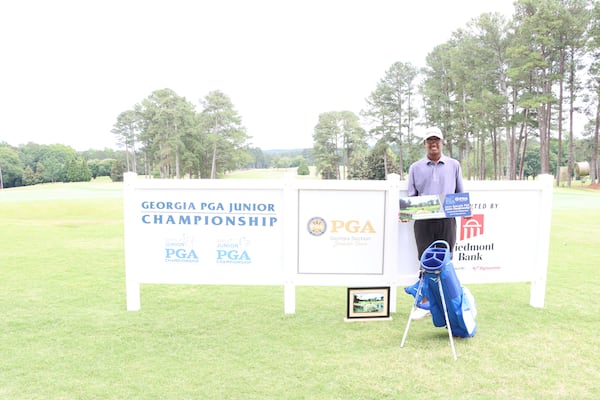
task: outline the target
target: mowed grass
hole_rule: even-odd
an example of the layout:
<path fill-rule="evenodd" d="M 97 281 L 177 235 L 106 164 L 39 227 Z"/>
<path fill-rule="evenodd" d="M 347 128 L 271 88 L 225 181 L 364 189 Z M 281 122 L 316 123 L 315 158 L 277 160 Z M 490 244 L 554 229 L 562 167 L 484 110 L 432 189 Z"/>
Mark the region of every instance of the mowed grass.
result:
<path fill-rule="evenodd" d="M 142 310 L 126 312 L 125 300 L 122 199 L 118 196 L 73 197 L 71 185 L 57 185 L 37 190 L 38 195 L 16 200 L 9 189 L 0 194 L 0 399 L 439 399 L 600 399 L 600 273 L 600 193 L 561 189 L 554 194 L 550 256 L 545 308 L 529 307 L 529 283 L 470 285 L 478 304 L 478 332 L 473 339 L 455 339 L 458 361 L 453 361 L 446 330 L 424 320 L 413 323 L 404 349 L 399 346 L 412 298 L 399 294 L 397 310 L 390 321 L 344 322 L 346 287 L 297 287 L 295 315 L 283 314 L 283 288 L 255 286 L 142 285 Z"/>

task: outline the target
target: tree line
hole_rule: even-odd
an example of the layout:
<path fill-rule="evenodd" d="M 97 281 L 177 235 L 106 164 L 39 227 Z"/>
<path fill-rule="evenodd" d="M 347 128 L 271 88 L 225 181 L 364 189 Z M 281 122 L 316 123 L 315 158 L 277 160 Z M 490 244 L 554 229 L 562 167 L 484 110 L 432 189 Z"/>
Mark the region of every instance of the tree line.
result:
<path fill-rule="evenodd" d="M 560 183 L 559 167 L 567 167 L 567 178 L 570 185 L 576 161 L 590 161 L 592 181 L 598 179 L 598 133 L 600 122 L 600 4 L 594 1 L 582 0 L 520 0 L 515 2 L 515 14 L 509 19 L 497 13 L 482 14 L 454 33 L 448 41 L 437 46 L 427 55 L 425 68 L 418 68 L 409 63 L 397 62 L 390 67 L 366 100 L 366 107 L 358 113 L 362 119 L 361 125 L 356 115 L 346 112 L 332 112 L 321 115 L 313 136 L 315 140 L 314 155 L 319 172 L 326 178 L 366 178 L 374 173 L 372 167 L 379 165 L 379 170 L 404 174 L 411 163 L 423 155 L 422 139 L 418 135 L 419 127 L 436 125 L 445 133 L 445 152 L 462 161 L 465 177 L 473 179 L 521 179 L 541 173 L 554 173 Z M 575 132 L 576 116 L 582 116 L 586 123 L 582 130 Z M 372 146 L 365 147 L 364 142 L 371 140 Z"/>
<path fill-rule="evenodd" d="M 7 188 L 57 182 L 86 182 L 99 177 L 109 177 L 113 181 L 122 181 L 124 173 L 127 169 L 126 155 L 124 151 L 111 149 L 78 151 L 67 145 L 60 144 L 44 145 L 37 144 L 32 142 L 15 147 L 3 142 L 0 145 L 0 188 Z M 308 162 L 312 163 L 311 149 L 295 150 L 271 150 L 263 152 L 259 149 L 256 158 L 262 165 L 248 165 L 247 168 L 297 168 L 299 174 L 308 175 Z"/>
<path fill-rule="evenodd" d="M 57 182 L 85 182 L 100 176 L 109 176 L 116 181 L 122 180 L 123 174 L 123 156 L 122 152 L 109 149 L 78 152 L 69 146 L 61 144 L 43 145 L 30 142 L 26 144 L 15 147 L 0 142 L 0 187 L 5 188 Z"/>
<path fill-rule="evenodd" d="M 116 135 L 119 145 L 125 149 L 127 170 L 163 178 L 180 178 L 184 176 L 215 179 L 218 174 L 237 169 L 257 161 L 257 155 L 253 158 L 247 142 L 250 138 L 241 122 L 241 119 L 228 96 L 220 91 L 212 91 L 200 101 L 201 111 L 197 112 L 193 104 L 170 89 L 161 89 L 153 92 L 145 99 L 129 110 L 123 112 L 119 115 L 112 131 Z"/>
<path fill-rule="evenodd" d="M 569 184 L 576 161 L 591 161 L 593 179 L 597 179 L 600 76 L 600 5 L 590 0 L 518 0 L 511 19 L 496 13 L 482 14 L 454 33 L 448 41 L 437 46 L 427 55 L 425 68 L 418 68 L 409 63 L 396 62 L 388 69 L 367 98 L 365 107 L 357 114 L 350 111 L 330 111 L 319 114 L 313 133 L 312 160 L 323 179 L 383 179 L 389 172 L 406 173 L 409 165 L 424 154 L 418 128 L 427 125 L 438 125 L 446 135 L 446 152 L 460 160 L 467 179 L 521 179 L 541 173 L 554 173 L 560 180 L 559 168 L 566 165 Z M 179 177 L 187 173 L 190 177 L 211 178 L 237 168 L 264 166 L 262 149 L 250 147 L 247 133 L 229 98 L 219 91 L 211 92 L 200 102 L 201 110 L 196 112 L 193 104 L 168 89 L 156 91 L 132 109 L 121 114 L 113 131 L 126 151 L 128 168 L 139 171 L 138 158 L 143 157 L 142 173 L 163 177 Z M 576 116 L 584 116 L 588 122 L 582 131 L 575 132 Z"/>

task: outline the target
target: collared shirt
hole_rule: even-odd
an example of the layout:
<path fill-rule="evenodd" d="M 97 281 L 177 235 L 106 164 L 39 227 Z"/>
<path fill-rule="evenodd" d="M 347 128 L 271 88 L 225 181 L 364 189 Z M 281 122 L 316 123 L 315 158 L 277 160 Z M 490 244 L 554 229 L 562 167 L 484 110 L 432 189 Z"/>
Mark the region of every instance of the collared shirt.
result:
<path fill-rule="evenodd" d="M 440 159 L 437 163 L 428 159 L 427 157 L 417 161 L 410 166 L 408 177 L 408 196 L 435 195 L 443 195 L 453 193 L 463 193 L 462 169 L 459 162 L 452 158 L 442 155 Z"/>

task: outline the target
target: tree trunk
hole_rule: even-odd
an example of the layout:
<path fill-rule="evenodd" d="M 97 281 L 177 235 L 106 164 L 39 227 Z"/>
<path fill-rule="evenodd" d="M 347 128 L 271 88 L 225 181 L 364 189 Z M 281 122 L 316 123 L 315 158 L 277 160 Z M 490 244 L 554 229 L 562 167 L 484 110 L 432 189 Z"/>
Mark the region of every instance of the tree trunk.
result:
<path fill-rule="evenodd" d="M 549 141 L 551 106 L 547 101 L 538 106 L 538 121 L 540 140 L 540 154 L 541 174 L 548 174 L 550 171 L 550 162 L 549 164 L 550 146 Z M 547 95 L 551 94 L 551 84 L 550 80 L 547 76 L 547 70 L 543 69 L 541 73 L 540 82 L 538 82 L 537 87 L 541 89 L 543 95 Z"/>
<path fill-rule="evenodd" d="M 492 143 L 492 151 L 493 163 L 494 179 L 498 181 L 498 170 L 501 157 L 500 158 L 500 153 L 498 150 L 498 141 L 495 128 L 491 130 L 490 135 Z"/>
<path fill-rule="evenodd" d="M 465 132 L 465 141 L 466 145 L 465 154 L 465 158 L 466 162 L 463 163 L 466 164 L 466 175 L 467 179 L 471 179 L 472 175 L 471 176 L 470 155 L 470 150 L 471 152 L 470 145 L 470 144 L 469 131 Z"/>
<path fill-rule="evenodd" d="M 175 158 L 176 178 L 179 179 L 180 177 L 180 170 L 179 153 L 178 146 L 176 146 L 175 154 Z"/>
<path fill-rule="evenodd" d="M 564 82 L 563 75 L 564 77 L 564 51 L 565 50 L 561 49 L 559 59 L 559 68 L 560 74 L 559 79 L 558 114 L 558 150 L 557 154 L 556 175 L 556 183 L 558 187 L 560 184 L 560 168 L 562 163 L 562 159 L 561 155 L 562 151 L 562 133 L 563 129 L 562 124 L 563 120 L 562 116 L 563 112 Z M 570 185 L 570 178 L 569 181 L 569 187 Z"/>
<path fill-rule="evenodd" d="M 569 123 L 569 134 L 568 157 L 568 169 L 567 167 L 569 178 L 568 177 L 569 187 L 571 186 L 571 179 L 573 167 L 575 161 L 574 156 L 573 129 L 573 123 L 575 88 L 575 48 L 571 46 L 570 59 L 570 67 L 569 80 L 570 92 Z M 560 152 L 560 146 L 559 149 Z"/>
<path fill-rule="evenodd" d="M 217 143 L 215 142 L 214 144 L 212 158 L 211 172 L 210 179 L 216 179 L 216 171 L 217 151 Z"/>
<path fill-rule="evenodd" d="M 507 141 L 506 146 L 507 144 L 507 171 L 506 175 L 509 180 L 516 180 L 516 163 L 517 163 L 515 143 L 515 134 L 516 126 L 510 126 L 507 122 L 505 129 L 506 129 Z"/>
<path fill-rule="evenodd" d="M 485 135 L 481 133 L 480 138 L 480 158 L 479 173 L 479 177 L 481 180 L 485 180 L 486 171 L 486 167 L 485 146 Z"/>
<path fill-rule="evenodd" d="M 386 152 L 385 150 L 383 155 L 384 167 L 384 173 L 387 178 L 388 174 L 389 176 L 388 167 L 387 150 L 386 148 Z M 402 181 L 402 174 L 400 178 Z"/>
<path fill-rule="evenodd" d="M 549 164 L 547 136 L 547 126 L 546 109 L 546 105 L 542 104 L 538 109 L 538 123 L 539 129 L 540 151 L 540 161 L 541 173 L 544 174 L 549 172 Z"/>
<path fill-rule="evenodd" d="M 136 149 L 135 140 L 132 145 L 132 168 L 133 172 L 137 173 L 137 160 Z"/>
<path fill-rule="evenodd" d="M 599 140 L 600 122 L 600 98 L 598 101 L 596 112 L 595 124 L 594 131 L 593 150 L 591 164 L 591 174 L 592 174 L 591 178 L 592 182 L 596 181 L 596 183 L 600 183 L 600 169 L 598 165 Z"/>
<path fill-rule="evenodd" d="M 130 166 L 130 161 L 129 163 L 130 157 L 130 149 L 128 141 L 126 139 L 125 143 L 125 147 L 126 163 L 126 169 L 128 172 L 131 171 Z"/>
<path fill-rule="evenodd" d="M 525 117 L 523 122 L 521 125 L 520 135 L 519 137 L 522 142 L 522 148 L 520 164 L 519 169 L 519 176 L 522 181 L 524 178 L 524 166 L 527 144 L 527 137 L 528 139 L 527 130 L 527 122 L 526 122 L 528 114 L 528 109 L 525 109 L 524 114 L 525 112 Z"/>

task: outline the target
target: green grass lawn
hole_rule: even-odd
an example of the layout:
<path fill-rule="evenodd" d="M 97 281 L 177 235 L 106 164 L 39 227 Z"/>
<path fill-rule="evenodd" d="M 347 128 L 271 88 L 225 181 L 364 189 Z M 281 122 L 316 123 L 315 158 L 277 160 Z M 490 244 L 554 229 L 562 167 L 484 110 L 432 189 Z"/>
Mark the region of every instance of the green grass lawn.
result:
<path fill-rule="evenodd" d="M 446 330 L 426 320 L 413 322 L 405 348 L 399 347 L 412 298 L 400 294 L 393 320 L 345 322 L 346 287 L 297 287 L 295 315 L 283 314 L 283 288 L 258 286 L 142 285 L 142 311 L 126 312 L 125 301 L 122 202 L 119 184 L 53 185 L 27 189 L 27 196 L 14 189 L 0 191 L 0 399 L 373 399 L 600 399 L 600 238 L 600 192 L 560 189 L 555 192 L 546 300 L 543 310 L 529 307 L 529 283 L 470 285 L 478 304 L 478 332 L 473 339 L 455 339 L 458 361 L 453 361 Z"/>

